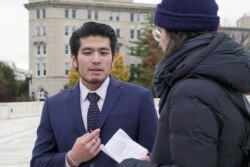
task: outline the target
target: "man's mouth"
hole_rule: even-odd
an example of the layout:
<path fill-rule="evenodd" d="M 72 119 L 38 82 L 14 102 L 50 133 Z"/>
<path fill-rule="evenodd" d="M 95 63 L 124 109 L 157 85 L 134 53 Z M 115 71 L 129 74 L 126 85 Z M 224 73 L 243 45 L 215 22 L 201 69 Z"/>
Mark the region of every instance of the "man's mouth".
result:
<path fill-rule="evenodd" d="M 104 71 L 100 68 L 89 68 L 89 71 L 94 72 L 99 72 Z"/>

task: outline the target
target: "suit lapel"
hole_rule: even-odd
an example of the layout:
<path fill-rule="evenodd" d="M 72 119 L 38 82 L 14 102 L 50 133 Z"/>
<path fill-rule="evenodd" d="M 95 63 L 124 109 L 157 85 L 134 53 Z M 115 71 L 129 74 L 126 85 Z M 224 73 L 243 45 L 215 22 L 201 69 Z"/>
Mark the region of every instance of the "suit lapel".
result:
<path fill-rule="evenodd" d="M 78 83 L 70 90 L 70 94 L 67 101 L 68 101 L 69 111 L 71 114 L 71 116 L 75 125 L 78 130 L 81 136 L 82 135 L 87 132 L 84 126 L 81 112 L 80 101 L 80 90 L 79 83 Z"/>
<path fill-rule="evenodd" d="M 100 115 L 100 128 L 102 128 L 102 126 L 103 126 L 105 122 L 108 117 L 109 114 L 111 113 L 112 109 L 113 108 L 121 93 L 121 91 L 118 87 L 120 86 L 120 83 L 115 80 L 111 77 L 110 78 L 110 82 L 108 87 L 107 94 L 105 98 L 104 104 Z"/>

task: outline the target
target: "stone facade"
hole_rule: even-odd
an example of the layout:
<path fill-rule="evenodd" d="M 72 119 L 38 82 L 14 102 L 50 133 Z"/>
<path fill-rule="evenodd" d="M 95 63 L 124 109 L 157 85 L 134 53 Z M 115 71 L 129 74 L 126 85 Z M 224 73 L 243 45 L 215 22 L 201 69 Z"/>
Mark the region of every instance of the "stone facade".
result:
<path fill-rule="evenodd" d="M 71 68 L 69 41 L 71 35 L 74 30 L 85 22 L 90 20 L 105 23 L 111 25 L 118 34 L 118 49 L 122 56 L 126 65 L 137 64 L 141 61 L 138 58 L 128 55 L 129 52 L 127 47 L 130 40 L 136 40 L 148 14 L 152 14 L 155 6 L 156 5 L 148 4 L 133 3 L 133 0 L 29 0 L 29 3 L 24 5 L 29 11 L 29 69 L 33 71 L 32 77 L 32 81 L 30 85 L 30 96 L 34 96 L 37 100 L 43 100 L 48 96 L 54 95 L 64 88 L 64 86 L 68 81 L 68 70 Z"/>
<path fill-rule="evenodd" d="M 250 14 L 245 14 L 245 15 L 241 17 L 241 18 L 237 20 L 237 27 L 242 28 L 250 28 Z"/>

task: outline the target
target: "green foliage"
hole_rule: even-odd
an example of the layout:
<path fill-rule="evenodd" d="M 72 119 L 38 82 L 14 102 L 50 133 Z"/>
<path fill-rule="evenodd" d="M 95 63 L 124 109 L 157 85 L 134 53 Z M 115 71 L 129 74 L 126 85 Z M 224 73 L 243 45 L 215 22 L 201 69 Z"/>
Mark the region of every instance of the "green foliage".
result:
<path fill-rule="evenodd" d="M 8 66 L 1 62 L 0 63 L 0 102 L 8 102 L 13 101 L 15 100 L 16 86 L 16 82 L 14 73 L 12 69 Z"/>
<path fill-rule="evenodd" d="M 141 58 L 142 61 L 141 64 L 136 65 L 132 65 L 130 69 L 130 77 L 129 82 L 135 83 L 145 87 L 152 90 L 152 91 L 154 95 L 152 83 L 152 79 L 155 68 L 159 61 L 162 57 L 163 53 L 159 47 L 158 48 L 158 43 L 154 40 L 152 35 L 152 31 L 154 27 L 152 20 L 152 16 L 148 14 L 147 21 L 144 25 L 144 26 L 141 30 L 141 34 L 138 40 L 134 41 L 130 41 L 130 47 L 129 45 L 130 54 L 131 56 L 135 56 Z"/>
<path fill-rule="evenodd" d="M 116 53 L 114 60 L 114 64 L 111 71 L 112 76 L 116 79 L 120 81 L 128 81 L 129 77 L 128 73 L 129 74 L 128 68 L 125 66 L 122 56 L 118 53 Z"/>
<path fill-rule="evenodd" d="M 16 80 L 16 101 L 29 101 L 32 99 L 29 99 L 28 89 L 28 85 L 27 81 L 22 81 L 18 80 L 17 82 Z"/>

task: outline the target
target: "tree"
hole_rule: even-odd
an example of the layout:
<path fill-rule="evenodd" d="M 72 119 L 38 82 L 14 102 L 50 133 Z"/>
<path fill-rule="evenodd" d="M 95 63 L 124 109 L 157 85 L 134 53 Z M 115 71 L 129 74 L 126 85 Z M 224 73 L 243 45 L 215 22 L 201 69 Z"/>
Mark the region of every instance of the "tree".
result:
<path fill-rule="evenodd" d="M 77 83 L 79 79 L 79 75 L 75 68 L 74 67 L 70 67 L 72 68 L 70 69 L 68 77 L 69 79 L 68 87 L 71 87 Z"/>
<path fill-rule="evenodd" d="M 152 90 L 153 94 L 154 94 L 152 83 L 152 79 L 155 68 L 161 58 L 163 54 L 163 53 L 160 48 L 159 50 L 158 43 L 153 39 L 152 32 L 152 31 L 154 27 L 152 20 L 152 15 L 149 14 L 147 17 L 146 22 L 141 30 L 140 37 L 135 41 L 130 41 L 130 47 L 129 45 L 130 54 L 131 56 L 135 56 L 140 58 L 142 60 L 140 64 L 131 66 L 130 74 L 130 78 L 129 81 L 143 86 Z"/>
<path fill-rule="evenodd" d="M 8 102 L 13 101 L 15 100 L 16 92 L 16 83 L 15 76 L 13 71 L 10 67 L 6 65 L 2 62 L 0 62 L 0 102 Z"/>
<path fill-rule="evenodd" d="M 29 99 L 28 84 L 29 84 L 27 80 L 23 81 L 21 80 L 17 80 L 16 83 L 16 101 L 28 101 L 32 99 Z"/>
<path fill-rule="evenodd" d="M 122 56 L 118 53 L 116 53 L 114 59 L 114 65 L 112 67 L 111 73 L 114 78 L 120 81 L 128 81 L 129 77 L 128 73 L 129 74 L 128 68 L 125 66 Z"/>

